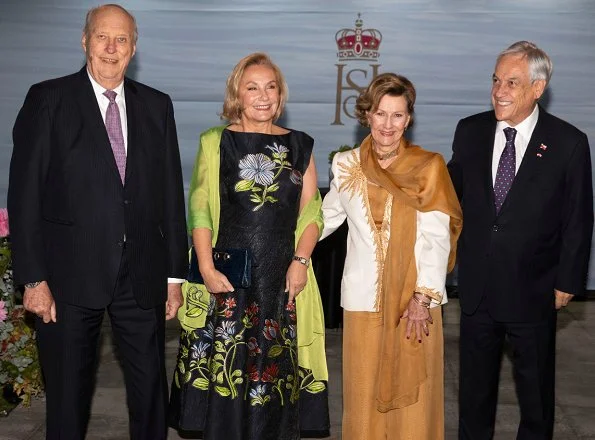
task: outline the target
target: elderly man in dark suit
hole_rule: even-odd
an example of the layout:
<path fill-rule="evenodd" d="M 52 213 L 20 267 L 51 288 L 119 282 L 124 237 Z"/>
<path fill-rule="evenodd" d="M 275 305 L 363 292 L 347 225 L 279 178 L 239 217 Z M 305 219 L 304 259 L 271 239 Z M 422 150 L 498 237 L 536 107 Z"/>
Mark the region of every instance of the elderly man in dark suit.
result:
<path fill-rule="evenodd" d="M 507 338 L 513 349 L 513 365 L 521 416 L 517 439 L 551 439 L 553 434 L 556 311 L 567 304 L 572 297 L 583 293 L 589 258 L 593 223 L 593 208 L 590 151 L 586 135 L 571 125 L 546 112 L 537 102 L 544 92 L 552 73 L 552 64 L 547 54 L 532 43 L 522 41 L 513 44 L 499 55 L 492 81 L 492 110 L 460 120 L 455 133 L 449 170 L 462 205 L 464 226 L 458 245 L 459 287 L 461 309 L 460 336 L 460 404 L 459 438 L 477 440 L 493 438 L 500 366 L 504 342 Z"/>
<path fill-rule="evenodd" d="M 89 10 L 82 38 L 87 64 L 77 73 L 31 86 L 13 130 L 14 147 L 10 170 L 8 199 L 16 281 L 25 285 L 24 307 L 37 315 L 38 346 L 46 386 L 48 439 L 81 439 L 85 436 L 93 390 L 98 338 L 105 310 L 109 314 L 116 344 L 123 363 L 131 425 L 131 439 L 165 439 L 167 431 L 165 420 L 167 389 L 164 359 L 164 320 L 173 318 L 182 302 L 180 283 L 187 266 L 187 241 L 185 229 L 182 175 L 172 103 L 167 95 L 125 77 L 125 73 L 136 48 L 137 32 L 135 18 L 119 5 L 105 5 Z"/>

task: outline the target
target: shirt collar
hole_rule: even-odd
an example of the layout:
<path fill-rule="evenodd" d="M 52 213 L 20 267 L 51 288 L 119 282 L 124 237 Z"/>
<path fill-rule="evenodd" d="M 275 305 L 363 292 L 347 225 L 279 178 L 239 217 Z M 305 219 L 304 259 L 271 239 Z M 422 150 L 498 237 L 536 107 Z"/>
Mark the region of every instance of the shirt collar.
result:
<path fill-rule="evenodd" d="M 96 96 L 103 96 L 103 94 L 107 89 L 102 86 L 98 83 L 94 79 L 87 69 L 87 72 Z M 124 99 L 124 81 L 122 81 L 119 85 L 112 89 L 119 96 Z"/>
<path fill-rule="evenodd" d="M 539 106 L 535 105 L 533 112 L 524 120 L 520 123 L 513 127 L 517 130 L 517 134 L 519 134 L 528 141 L 530 138 L 536 125 L 539 115 Z M 497 126 L 497 131 L 501 131 L 505 128 L 510 127 L 510 125 L 504 121 L 498 121 Z"/>

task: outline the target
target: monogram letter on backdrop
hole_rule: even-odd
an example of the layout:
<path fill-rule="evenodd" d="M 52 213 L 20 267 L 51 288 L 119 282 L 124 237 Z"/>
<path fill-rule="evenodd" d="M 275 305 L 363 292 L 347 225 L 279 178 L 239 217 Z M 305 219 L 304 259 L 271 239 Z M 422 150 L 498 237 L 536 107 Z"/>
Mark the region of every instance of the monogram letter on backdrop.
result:
<path fill-rule="evenodd" d="M 355 62 L 359 64 L 377 61 L 379 57 L 379 47 L 382 40 L 382 35 L 378 29 L 362 29 L 363 21 L 360 13 L 355 21 L 355 29 L 341 29 L 336 33 L 335 38 L 338 50 L 337 54 L 339 62 L 337 66 L 337 88 L 336 97 L 335 120 L 331 125 L 344 125 L 341 120 L 342 113 L 350 118 L 354 118 L 352 111 L 356 99 L 359 94 L 371 80 L 377 76 L 380 64 L 369 64 L 365 67 L 349 69 L 354 63 L 348 64 L 343 62 Z M 354 93 L 343 97 L 343 91 Z"/>

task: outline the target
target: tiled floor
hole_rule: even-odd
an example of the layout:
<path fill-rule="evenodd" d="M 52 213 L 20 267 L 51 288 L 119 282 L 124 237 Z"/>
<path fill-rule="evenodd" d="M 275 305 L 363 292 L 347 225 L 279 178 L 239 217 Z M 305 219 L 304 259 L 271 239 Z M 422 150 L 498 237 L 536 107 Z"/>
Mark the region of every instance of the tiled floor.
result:
<path fill-rule="evenodd" d="M 555 440 L 586 439 L 595 440 L 595 301 L 570 303 L 569 307 L 559 313 L 558 326 L 556 418 Z M 99 439 L 122 440 L 127 439 L 128 425 L 122 374 L 117 361 L 114 357 L 109 334 L 109 326 L 105 326 L 103 340 L 102 355 L 88 436 L 89 440 Z M 458 326 L 459 308 L 457 300 L 452 300 L 444 309 L 446 439 L 456 439 L 458 374 Z M 44 403 L 37 399 L 30 408 L 17 408 L 6 419 L 0 419 L 0 440 L 40 440 L 44 438 Z M 330 372 L 330 400 L 332 435 L 328 440 L 340 439 L 341 403 L 341 330 L 330 328 L 327 332 L 327 349 Z M 514 439 L 519 418 L 509 360 L 506 356 L 503 363 L 495 440 Z M 168 325 L 166 348 L 168 371 L 172 372 L 177 348 L 177 324 L 173 322 Z M 172 429 L 169 438 L 174 440 L 181 438 Z"/>

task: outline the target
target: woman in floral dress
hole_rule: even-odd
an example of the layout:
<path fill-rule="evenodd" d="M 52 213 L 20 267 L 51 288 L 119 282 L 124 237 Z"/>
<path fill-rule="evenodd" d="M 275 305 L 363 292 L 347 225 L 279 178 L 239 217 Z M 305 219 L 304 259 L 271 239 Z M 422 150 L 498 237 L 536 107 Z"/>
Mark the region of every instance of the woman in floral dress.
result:
<path fill-rule="evenodd" d="M 189 226 L 205 285 L 185 283 L 185 305 L 178 314 L 183 327 L 170 402 L 170 423 L 181 431 L 199 431 L 205 439 L 294 440 L 303 436 L 328 437 L 327 373 L 324 352 L 324 328 L 320 298 L 309 260 L 322 228 L 320 199 L 312 150 L 313 141 L 307 134 L 273 125 L 282 112 L 287 93 L 284 79 L 280 71 L 265 54 L 256 53 L 242 59 L 228 78 L 222 117 L 231 122 L 229 126 L 213 128 L 203 133 L 189 194 Z M 234 288 L 224 274 L 214 269 L 212 247 L 251 250 L 252 275 L 250 288 Z"/>

